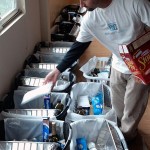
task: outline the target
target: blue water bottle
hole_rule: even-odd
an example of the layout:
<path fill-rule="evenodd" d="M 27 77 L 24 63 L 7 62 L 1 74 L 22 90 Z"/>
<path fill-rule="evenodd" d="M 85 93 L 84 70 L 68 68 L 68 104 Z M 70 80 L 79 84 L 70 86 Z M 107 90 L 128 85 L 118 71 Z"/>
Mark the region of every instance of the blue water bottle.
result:
<path fill-rule="evenodd" d="M 84 138 L 80 138 L 76 139 L 77 146 L 77 150 L 88 150 L 87 145 L 86 139 Z"/>
<path fill-rule="evenodd" d="M 94 115 L 99 115 L 103 113 L 103 93 L 102 92 L 98 92 L 98 94 L 96 96 L 92 97 L 92 101 L 93 111 Z"/>

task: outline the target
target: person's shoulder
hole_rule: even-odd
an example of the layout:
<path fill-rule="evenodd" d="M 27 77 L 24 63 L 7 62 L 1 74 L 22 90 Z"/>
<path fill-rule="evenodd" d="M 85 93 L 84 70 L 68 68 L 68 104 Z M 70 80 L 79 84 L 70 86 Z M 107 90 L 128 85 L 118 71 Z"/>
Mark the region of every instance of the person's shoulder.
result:
<path fill-rule="evenodd" d="M 99 13 L 100 8 L 96 7 L 98 8 L 96 8 L 92 11 L 89 11 L 89 15 L 93 15 L 91 16 L 99 14 L 100 12 Z"/>
<path fill-rule="evenodd" d="M 98 8 L 97 8 L 92 11 L 87 11 L 83 18 L 84 21 L 88 21 L 89 22 L 94 20 L 96 15 L 99 13 L 98 10 Z"/>
<path fill-rule="evenodd" d="M 117 3 L 121 2 L 120 3 L 124 3 L 124 4 L 127 3 L 127 4 L 138 3 L 140 0 L 115 0 Z M 142 1 L 142 0 L 141 1 Z"/>
<path fill-rule="evenodd" d="M 136 12 L 138 8 L 139 7 L 144 7 L 142 6 L 146 7 L 144 6 L 149 5 L 150 1 L 150 0 L 123 0 L 124 2 L 124 3 L 128 4 L 128 6 L 132 7 Z"/>
<path fill-rule="evenodd" d="M 115 0 L 122 3 L 120 4 L 124 5 L 122 6 L 125 7 L 129 10 L 136 10 L 137 9 L 137 5 L 138 5 L 140 1 L 145 1 L 143 0 Z"/>
<path fill-rule="evenodd" d="M 148 0 L 121 0 L 125 2 L 123 3 L 134 4 L 134 5 L 139 3 L 141 2 L 142 3 L 145 1 L 150 1 Z"/>

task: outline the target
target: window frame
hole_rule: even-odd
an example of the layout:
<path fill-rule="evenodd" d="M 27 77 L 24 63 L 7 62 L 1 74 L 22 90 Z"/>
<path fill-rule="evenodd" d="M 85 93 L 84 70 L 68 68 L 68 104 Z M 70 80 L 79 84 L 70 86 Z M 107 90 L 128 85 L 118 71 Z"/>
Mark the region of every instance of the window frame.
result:
<path fill-rule="evenodd" d="M 5 26 L 6 27 L 13 22 L 16 18 L 17 17 L 21 14 L 25 13 L 25 7 L 24 9 L 25 5 L 25 0 L 15 0 L 16 2 L 16 8 L 9 12 L 2 18 L 0 18 L 0 34 L 3 30 L 4 28 L 5 30 Z"/>

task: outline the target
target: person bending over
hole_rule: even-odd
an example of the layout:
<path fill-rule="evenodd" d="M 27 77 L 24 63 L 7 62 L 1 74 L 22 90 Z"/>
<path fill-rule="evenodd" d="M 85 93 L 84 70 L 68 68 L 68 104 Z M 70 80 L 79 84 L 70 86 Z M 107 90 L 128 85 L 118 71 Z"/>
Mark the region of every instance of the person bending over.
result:
<path fill-rule="evenodd" d="M 138 124 L 142 117 L 146 108 L 148 100 L 149 95 L 150 85 L 145 85 L 141 83 L 136 82 L 135 77 L 131 73 L 119 54 L 119 45 L 128 44 L 134 40 L 145 32 L 145 26 L 150 26 L 150 2 L 147 0 L 80 0 L 81 7 L 86 7 L 88 11 L 84 16 L 81 23 L 80 31 L 77 37 L 75 42 L 65 56 L 60 64 L 51 72 L 45 77 L 44 83 L 52 82 L 54 86 L 59 76 L 59 74 L 65 70 L 83 54 L 93 39 L 95 38 L 108 49 L 112 52 L 113 56 L 112 64 L 112 68 L 110 80 L 110 85 L 112 93 L 112 105 L 117 115 L 118 121 L 119 119 L 120 128 L 124 135 L 127 140 L 131 140 L 136 136 Z"/>

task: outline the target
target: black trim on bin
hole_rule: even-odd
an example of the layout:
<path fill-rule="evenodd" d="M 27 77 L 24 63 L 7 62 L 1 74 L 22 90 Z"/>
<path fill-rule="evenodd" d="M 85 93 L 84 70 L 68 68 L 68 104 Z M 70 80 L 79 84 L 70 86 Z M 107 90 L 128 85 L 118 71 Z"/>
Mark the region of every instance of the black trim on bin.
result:
<path fill-rule="evenodd" d="M 6 94 L 2 97 L 3 103 L 2 110 L 10 109 L 14 109 L 14 100 L 13 99 L 14 91 L 12 91 Z"/>
<path fill-rule="evenodd" d="M 5 141 L 5 133 L 4 124 L 4 120 L 0 120 L 0 141 Z"/>
<path fill-rule="evenodd" d="M 62 149 L 65 150 L 70 150 L 70 144 L 72 136 L 72 129 L 71 125 L 67 122 L 64 122 L 63 126 L 63 130 L 64 138 L 66 143 L 64 148 Z M 68 133 L 69 133 L 69 134 L 68 135 Z"/>

